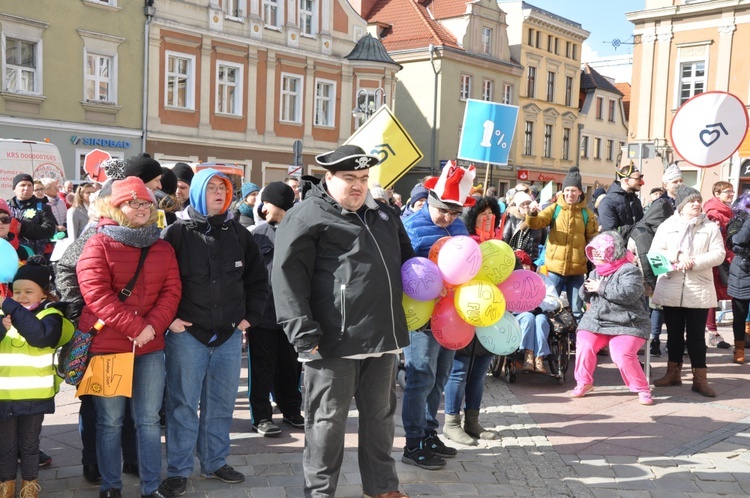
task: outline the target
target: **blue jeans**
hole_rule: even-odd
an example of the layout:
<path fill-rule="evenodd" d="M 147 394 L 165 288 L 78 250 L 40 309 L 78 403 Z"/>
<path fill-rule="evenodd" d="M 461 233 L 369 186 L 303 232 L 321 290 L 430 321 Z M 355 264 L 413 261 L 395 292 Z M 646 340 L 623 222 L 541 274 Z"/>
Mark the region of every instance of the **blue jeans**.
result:
<path fill-rule="evenodd" d="M 135 357 L 131 404 L 131 412 L 135 425 L 141 490 L 141 494 L 149 495 L 159 487 L 161 466 L 161 430 L 159 422 L 159 412 L 162 402 L 165 378 L 165 363 L 163 351 L 157 351 Z M 128 398 L 122 396 L 108 397 L 93 396 L 96 409 L 97 431 L 96 445 L 98 466 L 102 479 L 100 490 L 105 491 L 112 488 L 122 489 L 121 472 L 122 468 L 121 455 L 121 436 Z"/>
<path fill-rule="evenodd" d="M 238 390 L 241 365 L 241 331 L 235 330 L 232 337 L 218 347 L 209 347 L 199 341 L 188 332 L 176 333 L 168 332 L 165 339 L 166 343 L 167 396 L 166 411 L 167 428 L 166 432 L 168 477 L 190 477 L 193 470 L 193 450 L 197 449 L 202 474 L 209 475 L 225 465 L 230 446 L 229 432 Z M 197 413 L 200 405 L 200 419 Z"/>
<path fill-rule="evenodd" d="M 548 272 L 548 277 L 556 289 L 558 295 L 565 289 L 567 296 L 574 317 L 579 320 L 583 313 L 583 303 L 579 293 L 585 279 L 585 275 L 563 276 L 552 272 Z"/>
<path fill-rule="evenodd" d="M 650 314 L 651 324 L 651 338 L 659 341 L 660 336 L 664 322 L 664 314 L 663 310 L 659 309 L 652 309 Z"/>
<path fill-rule="evenodd" d="M 442 395 L 443 389 L 447 381 L 452 367 L 455 351 L 444 348 L 435 340 L 430 330 L 410 331 L 410 344 L 404 348 L 406 381 L 402 404 L 402 418 L 407 440 L 407 445 L 411 447 L 423 439 L 430 433 L 437 431 L 439 424 L 436 417 Z"/>
<path fill-rule="evenodd" d="M 486 374 L 494 355 L 475 356 L 472 365 L 471 361 L 472 357 L 456 354 L 453 361 L 453 366 L 448 381 L 445 386 L 445 413 L 455 415 L 460 413 L 464 399 L 466 410 L 476 410 L 480 408 Z M 471 365 L 471 372 L 468 371 Z"/>
<path fill-rule="evenodd" d="M 533 351 L 535 357 L 544 357 L 550 354 L 550 350 L 548 342 L 548 338 L 550 331 L 550 325 L 547 318 L 544 314 L 535 315 L 529 312 L 525 312 L 515 315 L 520 325 L 522 334 L 520 349 Z"/>

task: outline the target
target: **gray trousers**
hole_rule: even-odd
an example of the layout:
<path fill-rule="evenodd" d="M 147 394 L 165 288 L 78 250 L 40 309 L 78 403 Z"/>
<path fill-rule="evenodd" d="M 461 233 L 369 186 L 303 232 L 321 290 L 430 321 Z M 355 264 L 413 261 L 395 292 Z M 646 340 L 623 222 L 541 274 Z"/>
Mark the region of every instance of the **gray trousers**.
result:
<path fill-rule="evenodd" d="M 333 497 L 336 490 L 344 453 L 345 425 L 353 396 L 359 413 L 359 435 L 358 458 L 364 494 L 372 495 L 398 490 L 399 482 L 391 452 L 394 438 L 394 417 L 397 401 L 395 392 L 394 365 L 396 355 L 386 354 L 382 356 L 358 360 L 336 358 L 310 361 L 304 364 L 305 402 L 305 446 L 303 454 L 303 465 L 305 480 L 304 497 Z"/>

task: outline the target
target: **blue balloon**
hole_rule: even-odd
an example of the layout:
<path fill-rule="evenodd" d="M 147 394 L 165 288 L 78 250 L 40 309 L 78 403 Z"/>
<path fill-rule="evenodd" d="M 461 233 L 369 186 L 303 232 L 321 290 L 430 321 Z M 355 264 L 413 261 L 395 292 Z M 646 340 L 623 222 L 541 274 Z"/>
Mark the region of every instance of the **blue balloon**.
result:
<path fill-rule="evenodd" d="M 11 283 L 17 272 L 19 263 L 18 256 L 15 249 L 12 246 L 7 240 L 0 238 L 0 283 Z"/>
<path fill-rule="evenodd" d="M 514 352 L 520 347 L 521 339 L 521 330 L 520 325 L 514 315 L 506 310 L 504 315 L 499 321 L 492 325 L 485 327 L 476 327 L 476 335 L 481 344 L 490 352 L 497 355 L 507 356 Z"/>

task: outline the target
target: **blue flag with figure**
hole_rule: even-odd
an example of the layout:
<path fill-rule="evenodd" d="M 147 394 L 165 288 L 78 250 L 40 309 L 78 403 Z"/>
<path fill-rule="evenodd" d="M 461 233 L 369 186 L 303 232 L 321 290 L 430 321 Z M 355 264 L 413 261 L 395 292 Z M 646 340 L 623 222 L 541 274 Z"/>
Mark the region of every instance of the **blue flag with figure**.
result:
<path fill-rule="evenodd" d="M 510 105 L 471 99 L 469 99 L 466 106 L 457 158 L 470 161 L 507 165 L 510 150 L 515 130 L 519 107 Z"/>

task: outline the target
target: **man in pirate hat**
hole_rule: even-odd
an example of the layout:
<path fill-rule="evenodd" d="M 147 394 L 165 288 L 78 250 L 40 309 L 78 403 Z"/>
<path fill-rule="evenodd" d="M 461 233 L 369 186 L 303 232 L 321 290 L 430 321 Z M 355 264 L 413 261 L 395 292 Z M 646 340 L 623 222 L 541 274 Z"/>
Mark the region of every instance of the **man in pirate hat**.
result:
<path fill-rule="evenodd" d="M 303 201 L 290 210 L 277 229 L 272 278 L 277 318 L 305 366 L 305 443 L 303 462 L 305 496 L 334 496 L 340 472 L 344 448 L 345 426 L 351 399 L 355 398 L 359 412 L 359 460 L 363 491 L 366 495 L 393 498 L 402 497 L 392 452 L 396 404 L 394 368 L 397 355 L 408 343 L 408 332 L 402 302 L 401 264 L 415 255 L 399 217 L 383 203 L 374 200 L 368 190 L 369 169 L 380 161 L 355 145 L 344 145 L 315 159 L 327 170 L 324 180 L 306 190 Z"/>
<path fill-rule="evenodd" d="M 600 203 L 598 209 L 598 218 L 603 231 L 615 230 L 619 232 L 626 241 L 635 224 L 643 218 L 643 208 L 638 195 L 644 182 L 642 173 L 631 163 L 616 169 L 617 180 L 613 183 Z"/>

